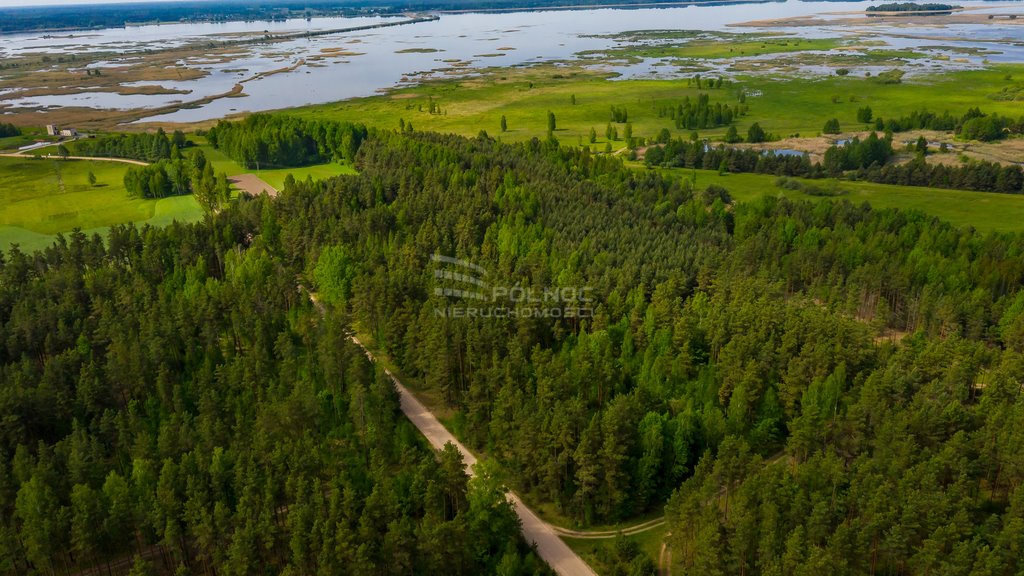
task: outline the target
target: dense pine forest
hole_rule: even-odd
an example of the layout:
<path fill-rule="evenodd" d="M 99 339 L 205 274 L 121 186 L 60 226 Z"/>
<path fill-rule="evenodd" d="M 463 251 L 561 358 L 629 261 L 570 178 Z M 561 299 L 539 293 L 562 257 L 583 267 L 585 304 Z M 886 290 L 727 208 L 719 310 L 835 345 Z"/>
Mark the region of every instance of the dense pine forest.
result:
<path fill-rule="evenodd" d="M 271 206 L 247 201 L 202 224 L 155 229 L 114 228 L 105 242 L 76 232 L 43 252 L 29 255 L 13 249 L 0 264 L 0 297 L 2 384 L 0 391 L 0 573 L 13 575 L 86 573 L 179 574 L 330 574 L 547 573 L 547 568 L 525 546 L 499 480 L 485 471 L 469 482 L 454 447 L 435 457 L 400 413 L 395 388 L 346 337 L 344 321 L 331 313 L 324 319 L 297 288 L 295 272 L 280 257 Z"/>
<path fill-rule="evenodd" d="M 170 158 L 147 166 L 134 166 L 129 168 L 124 177 L 123 182 L 129 195 L 138 198 L 156 199 L 174 195 L 193 194 L 199 204 L 208 212 L 218 211 L 230 198 L 231 190 L 225 173 L 214 175 L 213 165 L 199 149 L 190 150 L 183 155 L 178 148 L 172 148 Z"/>
<path fill-rule="evenodd" d="M 125 158 L 149 162 L 156 162 L 160 160 L 170 159 L 175 148 L 182 149 L 187 147 L 188 143 L 183 132 L 175 130 L 170 137 L 161 128 L 152 133 L 118 134 L 105 136 L 95 139 L 84 140 L 78 144 L 79 150 L 82 154 L 88 156 Z"/>
<path fill-rule="evenodd" d="M 208 132 L 207 136 L 210 143 L 247 168 L 272 167 L 292 167 L 338 160 L 352 160 L 366 134 L 365 126 L 339 122 L 308 122 L 304 120 L 282 115 L 255 114 L 238 123 L 221 121 Z"/>
<path fill-rule="evenodd" d="M 920 213 L 881 211 L 843 201 L 808 203 L 771 198 L 735 205 L 723 189 L 693 190 L 688 182 L 624 168 L 620 160 L 537 140 L 517 145 L 427 133 L 340 131 L 350 138 L 318 139 L 309 125 L 288 124 L 295 145 L 276 158 L 353 157 L 360 175 L 288 184 L 278 199 L 240 199 L 198 224 L 161 229 L 117 227 L 105 242 L 75 234 L 40 254 L 9 253 L 0 270 L 1 445 L 2 571 L 55 574 L 140 552 L 140 565 L 186 574 L 535 573 L 544 569 L 516 536 L 515 518 L 500 497 L 500 480 L 586 526 L 665 510 L 674 557 L 693 574 L 771 574 L 1012 575 L 1024 570 L 1024 399 L 1024 236 L 959 229 Z M 451 317 L 436 313 L 454 303 L 439 287 L 433 254 L 463 259 L 481 268 L 489 285 L 541 290 L 587 288 L 593 313 L 579 317 Z M 344 337 L 349 326 L 367 335 L 400 369 L 449 405 L 456 434 L 498 466 L 468 484 L 452 451 L 432 456 L 398 412 L 393 388 Z M 285 126 L 259 121 L 217 127 L 217 144 L 248 157 L 265 135 Z M 323 297 L 329 312 L 323 318 L 296 287 L 296 278 Z"/>
<path fill-rule="evenodd" d="M 695 573 L 928 574 L 943 569 L 958 573 L 1011 574 L 1018 572 L 1024 495 L 1017 489 L 1024 473 L 1021 390 L 1024 237 L 959 230 L 922 214 L 879 211 L 845 202 L 799 203 L 770 199 L 747 205 L 727 206 L 720 191 L 694 191 L 653 174 L 626 172 L 613 160 L 537 142 L 517 146 L 423 134 L 411 136 L 377 135 L 360 150 L 362 177 L 294 186 L 282 201 L 281 238 L 289 259 L 316 268 L 316 252 L 330 246 L 326 278 L 344 279 L 336 298 L 406 371 L 442 393 L 459 411 L 456 425 L 464 440 L 498 459 L 514 474 L 517 487 L 586 523 L 622 519 L 661 507 L 667 498 L 673 546 Z M 530 286 L 592 286 L 597 304 L 593 320 L 438 318 L 429 254 L 451 254 L 487 268 L 489 282 Z"/>

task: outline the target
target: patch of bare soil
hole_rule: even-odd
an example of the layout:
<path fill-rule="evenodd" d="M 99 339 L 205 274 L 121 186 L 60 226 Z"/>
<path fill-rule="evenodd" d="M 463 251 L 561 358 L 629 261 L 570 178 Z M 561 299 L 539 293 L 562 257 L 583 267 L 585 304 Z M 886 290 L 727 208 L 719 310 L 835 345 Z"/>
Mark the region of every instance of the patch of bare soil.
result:
<path fill-rule="evenodd" d="M 761 151 L 784 150 L 795 150 L 808 153 L 812 163 L 822 161 L 825 151 L 834 144 L 836 139 L 846 137 L 841 135 L 836 135 L 827 137 L 809 137 L 787 138 L 771 142 L 753 144 L 743 143 L 732 144 L 736 149 L 747 149 Z"/>
<path fill-rule="evenodd" d="M 919 137 L 924 137 L 929 143 L 928 162 L 953 166 L 961 166 L 964 157 L 974 160 L 982 160 L 1005 165 L 1024 164 L 1024 139 L 1018 137 L 992 142 L 964 141 L 955 139 L 953 133 L 922 130 L 895 134 L 893 145 L 896 150 L 900 151 L 916 142 Z M 946 144 L 948 153 L 938 153 L 942 143 Z M 910 159 L 912 155 L 907 155 L 905 159 Z"/>
<path fill-rule="evenodd" d="M 1020 138 L 1013 138 L 1000 141 L 983 143 L 977 142 L 964 145 L 965 152 L 968 156 L 1003 164 L 1024 164 L 1024 139 Z"/>
<path fill-rule="evenodd" d="M 263 193 L 267 193 L 270 197 L 274 197 L 278 194 L 277 190 L 254 174 L 244 174 L 229 178 L 229 182 L 246 194 L 253 196 L 257 196 Z"/>
<path fill-rule="evenodd" d="M 929 155 L 927 161 L 952 166 L 960 165 L 963 157 L 1007 165 L 1012 164 L 1024 164 L 1024 138 L 1012 138 L 996 142 L 966 142 L 955 139 L 953 133 L 929 130 L 916 130 L 894 134 L 893 139 L 893 147 L 900 155 L 895 162 L 905 162 L 913 158 L 913 154 L 905 153 L 909 147 L 915 145 L 919 137 L 924 137 L 928 144 Z M 872 132 L 868 131 L 858 131 L 839 134 L 810 137 L 788 138 L 771 142 L 755 144 L 740 143 L 732 145 L 739 149 L 750 149 L 763 151 L 774 150 L 794 150 L 808 152 L 812 162 L 821 161 L 828 148 L 840 141 L 854 138 L 865 139 Z M 941 144 L 946 144 L 947 153 L 939 153 Z"/>

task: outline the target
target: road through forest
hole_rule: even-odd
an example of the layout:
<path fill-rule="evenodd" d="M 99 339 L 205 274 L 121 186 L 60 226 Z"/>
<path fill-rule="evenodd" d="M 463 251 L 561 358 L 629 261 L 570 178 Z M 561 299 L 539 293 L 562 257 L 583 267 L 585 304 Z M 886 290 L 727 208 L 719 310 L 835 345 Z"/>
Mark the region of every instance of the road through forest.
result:
<path fill-rule="evenodd" d="M 595 572 L 570 548 L 559 537 L 553 528 L 528 508 L 516 494 L 510 491 L 507 495 L 521 521 L 523 534 L 527 541 L 535 543 L 539 554 L 560 576 L 596 576 Z M 457 440 L 417 398 L 385 367 L 384 371 L 394 384 L 400 396 L 401 410 L 434 448 L 440 450 L 450 441 L 462 455 L 469 474 L 473 475 L 473 466 L 477 461 L 476 457 Z M 350 339 L 363 349 L 369 359 L 377 363 L 371 352 L 353 335 Z"/>

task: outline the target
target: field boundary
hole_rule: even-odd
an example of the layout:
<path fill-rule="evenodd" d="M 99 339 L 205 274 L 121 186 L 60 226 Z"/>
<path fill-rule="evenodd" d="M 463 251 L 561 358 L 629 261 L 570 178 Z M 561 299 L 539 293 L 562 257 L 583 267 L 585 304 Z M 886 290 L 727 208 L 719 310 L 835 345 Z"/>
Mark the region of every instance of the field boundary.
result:
<path fill-rule="evenodd" d="M 143 161 L 120 158 L 106 157 L 70 156 L 65 157 L 52 155 L 39 156 L 16 153 L 0 153 L 0 157 L 16 158 L 28 160 L 43 159 L 69 160 L 82 161 L 115 162 L 141 166 L 149 166 L 149 163 Z"/>

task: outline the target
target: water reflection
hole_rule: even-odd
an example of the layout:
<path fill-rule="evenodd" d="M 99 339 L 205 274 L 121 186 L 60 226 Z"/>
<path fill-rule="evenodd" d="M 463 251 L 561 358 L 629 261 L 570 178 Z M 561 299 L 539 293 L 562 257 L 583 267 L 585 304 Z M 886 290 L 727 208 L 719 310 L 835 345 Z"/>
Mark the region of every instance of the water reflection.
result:
<path fill-rule="evenodd" d="M 186 93 L 141 95 L 94 92 L 73 95 L 28 97 L 3 101 L 13 107 L 80 106 L 114 109 L 153 108 L 225 94 L 246 78 L 243 97 L 219 99 L 197 107 L 150 117 L 144 121 L 191 122 L 221 117 L 236 111 L 255 111 L 329 102 L 369 95 L 406 82 L 458 72 L 464 74 L 492 65 L 512 66 L 542 61 L 572 59 L 578 52 L 609 49 L 621 44 L 603 35 L 642 30 L 695 30 L 747 32 L 759 30 L 729 28 L 730 24 L 755 20 L 863 10 L 871 2 L 785 2 L 653 8 L 531 12 L 448 14 L 435 21 L 349 33 L 298 39 L 274 44 L 239 46 L 235 58 L 197 56 L 178 63 L 181 67 L 203 71 L 199 79 L 130 83 L 131 87 L 155 85 Z M 92 67 L 119 66 L 154 47 L 180 46 L 201 39 L 221 40 L 263 34 L 336 29 L 392 21 L 397 17 L 368 17 L 260 22 L 197 23 L 144 26 L 69 34 L 26 34 L 0 37 L 0 58 L 34 52 L 57 54 L 112 52 L 110 57 Z M 923 72 L 945 68 L 982 66 L 985 59 L 995 62 L 1024 62 L 1024 46 L 993 44 L 983 40 L 1020 36 L 1018 25 L 971 26 L 967 25 L 901 27 L 888 25 L 858 27 L 888 42 L 890 46 L 871 49 L 897 49 L 933 46 L 928 59 L 912 62 Z M 693 74 L 664 59 L 646 58 L 634 63 L 601 64 L 622 78 L 678 78 Z M 805 37 L 835 37 L 851 30 L 831 28 L 827 25 L 785 29 Z M 829 68 L 810 63 L 796 68 L 796 73 L 810 75 L 829 73 Z M 743 58 L 750 66 L 771 65 L 772 56 Z M 711 74 L 729 75 L 730 64 L 711 64 Z M 990 54 L 964 54 L 963 49 L 988 49 Z M 914 36 L 932 36 L 943 41 L 904 37 L 912 30 Z M 291 66 L 293 71 L 255 77 Z M 864 66 L 854 72 L 881 71 Z M 985 4 L 981 2 L 961 2 L 966 6 Z"/>

